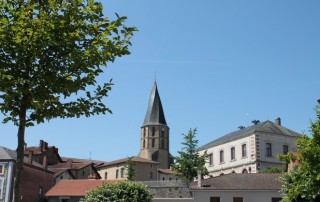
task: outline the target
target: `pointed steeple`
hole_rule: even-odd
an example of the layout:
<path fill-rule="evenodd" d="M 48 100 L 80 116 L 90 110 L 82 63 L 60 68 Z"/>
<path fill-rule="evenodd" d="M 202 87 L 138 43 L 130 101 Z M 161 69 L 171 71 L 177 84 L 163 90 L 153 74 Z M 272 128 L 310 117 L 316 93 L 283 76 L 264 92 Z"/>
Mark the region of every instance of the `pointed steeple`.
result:
<path fill-rule="evenodd" d="M 155 80 L 154 84 L 149 100 L 148 108 L 147 111 L 143 125 L 143 126 L 150 125 L 167 125 L 165 118 L 161 101 L 158 91 L 156 82 Z"/>

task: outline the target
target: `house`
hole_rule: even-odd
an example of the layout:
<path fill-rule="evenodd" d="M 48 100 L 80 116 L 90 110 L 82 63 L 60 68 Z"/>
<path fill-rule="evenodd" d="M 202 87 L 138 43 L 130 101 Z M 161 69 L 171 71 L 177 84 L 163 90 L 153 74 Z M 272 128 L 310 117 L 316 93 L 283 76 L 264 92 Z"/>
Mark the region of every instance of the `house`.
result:
<path fill-rule="evenodd" d="M 193 193 L 194 201 L 197 202 L 231 202 L 229 201 L 238 202 L 279 202 L 281 198 L 280 190 L 282 185 L 279 180 L 280 174 L 264 174 L 258 173 L 252 174 L 238 174 L 234 173 L 236 174 L 231 174 L 218 176 L 205 179 L 201 182 L 201 186 L 197 186 L 197 182 L 193 183 L 190 189 Z"/>
<path fill-rule="evenodd" d="M 258 173 L 270 167 L 284 167 L 287 165 L 278 159 L 276 155 L 285 154 L 291 151 L 296 151 L 296 147 L 295 143 L 301 134 L 284 127 L 281 124 L 281 119 L 277 118 L 275 122 L 267 121 L 261 123 L 257 122 L 253 125 L 247 128 L 241 127 L 241 129 L 230 133 L 198 148 L 197 150 L 201 155 L 206 151 L 209 156 L 206 166 L 209 172 L 210 176 L 215 176 L 232 173 Z"/>
<path fill-rule="evenodd" d="M 54 187 L 48 191 L 45 195 L 48 199 L 48 202 L 78 202 L 87 195 L 88 192 L 106 183 L 114 183 L 119 181 L 120 180 L 113 181 L 115 180 L 60 180 Z"/>
<path fill-rule="evenodd" d="M 21 202 L 38 202 L 44 200 L 44 193 L 48 191 L 52 187 L 53 177 L 53 172 L 47 169 L 46 162 L 42 165 L 36 162 L 29 158 L 25 157 L 24 160 L 22 177 L 21 182 Z M 13 193 L 14 173 L 16 161 L 16 151 L 11 150 L 7 148 L 0 146 L 0 202 L 10 202 L 12 198 Z"/>
<path fill-rule="evenodd" d="M 59 163 L 52 165 L 48 166 L 48 169 L 52 170 L 55 174 L 54 175 L 54 185 L 58 182 L 63 179 L 101 179 L 101 178 L 95 167 L 95 164 L 86 162 L 84 163 L 80 162 L 73 162 L 73 159 L 69 159 L 65 162 Z"/>
<path fill-rule="evenodd" d="M 40 164 L 46 164 L 49 170 L 54 171 L 54 178 L 53 183 L 55 184 L 63 179 L 102 179 L 95 168 L 96 165 L 104 164 L 100 161 L 95 161 L 80 159 L 60 157 L 58 150 L 55 146 L 48 146 L 48 143 L 43 140 L 40 140 L 39 146 L 26 147 L 25 150 L 24 155 L 30 159 Z"/>
<path fill-rule="evenodd" d="M 138 157 L 133 157 L 132 160 L 134 164 L 135 173 L 134 180 L 137 181 L 154 181 L 158 180 L 158 169 L 159 163 L 157 162 L 142 158 Z M 102 179 L 107 180 L 120 180 L 118 179 L 124 180 L 127 178 L 126 173 L 126 169 L 125 167 L 129 158 L 124 158 L 118 160 L 112 161 L 96 167 Z"/>

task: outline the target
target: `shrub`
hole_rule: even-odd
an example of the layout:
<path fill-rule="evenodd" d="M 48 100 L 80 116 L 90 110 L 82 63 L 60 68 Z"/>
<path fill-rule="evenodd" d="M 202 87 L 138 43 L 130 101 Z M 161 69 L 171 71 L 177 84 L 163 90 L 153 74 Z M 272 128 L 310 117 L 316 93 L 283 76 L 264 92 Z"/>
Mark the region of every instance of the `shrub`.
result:
<path fill-rule="evenodd" d="M 146 186 L 141 183 L 137 182 L 132 182 L 128 181 L 126 182 L 122 182 L 111 184 L 104 184 L 96 189 L 93 190 L 88 193 L 86 197 L 81 201 L 85 202 L 151 202 L 152 200 L 152 196 L 150 192 Z"/>

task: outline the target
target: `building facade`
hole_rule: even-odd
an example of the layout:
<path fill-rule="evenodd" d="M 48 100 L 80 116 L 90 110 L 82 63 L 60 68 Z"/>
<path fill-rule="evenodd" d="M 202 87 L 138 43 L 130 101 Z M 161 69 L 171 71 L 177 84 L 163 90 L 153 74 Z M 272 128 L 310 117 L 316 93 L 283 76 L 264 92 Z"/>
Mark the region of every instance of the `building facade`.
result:
<path fill-rule="evenodd" d="M 285 163 L 280 161 L 277 156 L 280 154 L 285 154 L 291 151 L 296 151 L 296 144 L 297 138 L 301 136 L 301 134 L 281 126 L 281 121 L 279 117 L 275 122 L 267 121 L 253 125 L 247 128 L 243 128 L 237 131 L 232 132 L 198 148 L 198 152 L 202 154 L 206 151 L 209 156 L 206 166 L 209 172 L 209 176 L 215 176 L 232 173 L 258 173 L 270 167 L 286 167 Z"/>

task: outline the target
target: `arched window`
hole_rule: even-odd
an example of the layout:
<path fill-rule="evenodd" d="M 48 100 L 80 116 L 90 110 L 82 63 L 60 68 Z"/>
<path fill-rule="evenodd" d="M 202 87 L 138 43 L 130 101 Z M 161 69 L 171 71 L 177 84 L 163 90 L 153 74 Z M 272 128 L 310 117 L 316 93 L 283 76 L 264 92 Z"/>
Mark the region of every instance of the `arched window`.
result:
<path fill-rule="evenodd" d="M 152 148 L 156 147 L 155 146 L 155 139 L 152 139 Z"/>
<path fill-rule="evenodd" d="M 164 149 L 165 149 L 165 143 L 163 138 L 161 141 L 161 148 Z"/>
<path fill-rule="evenodd" d="M 152 127 L 152 136 L 155 136 L 155 127 Z"/>
<path fill-rule="evenodd" d="M 147 136 L 146 135 L 146 130 L 147 129 L 143 128 L 143 137 Z"/>
<path fill-rule="evenodd" d="M 145 140 L 143 140 L 143 148 L 145 148 Z"/>

